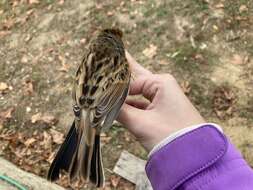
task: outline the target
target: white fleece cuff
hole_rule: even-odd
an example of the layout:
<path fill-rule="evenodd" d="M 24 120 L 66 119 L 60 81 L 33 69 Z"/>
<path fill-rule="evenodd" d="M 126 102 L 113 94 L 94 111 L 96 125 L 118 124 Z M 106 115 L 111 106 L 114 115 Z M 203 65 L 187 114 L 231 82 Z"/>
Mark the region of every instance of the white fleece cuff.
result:
<path fill-rule="evenodd" d="M 185 128 L 182 129 L 173 133 L 161 141 L 156 145 L 153 148 L 149 153 L 148 156 L 149 157 L 157 151 L 161 149 L 164 146 L 168 144 L 172 141 L 181 136 L 189 132 L 205 125 L 211 125 L 216 128 L 223 133 L 223 132 L 222 128 L 218 125 L 213 123 L 204 123 L 196 125 L 195 125 Z"/>

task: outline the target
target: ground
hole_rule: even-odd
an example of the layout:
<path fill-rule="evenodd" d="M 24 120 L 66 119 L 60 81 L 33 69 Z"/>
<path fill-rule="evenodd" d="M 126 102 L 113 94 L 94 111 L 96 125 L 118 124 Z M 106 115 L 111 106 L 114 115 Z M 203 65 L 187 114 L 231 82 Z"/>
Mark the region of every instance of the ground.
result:
<path fill-rule="evenodd" d="M 236 0 L 232 2 L 228 0 L 192 0 L 178 1 L 132 0 L 128 1 L 116 0 L 93 1 L 85 0 L 0 0 L 0 146 L 0 154 L 23 169 L 45 177 L 47 170 L 55 152 L 63 141 L 63 137 L 73 119 L 71 95 L 72 82 L 75 70 L 87 48 L 90 37 L 101 28 L 110 27 L 119 27 L 124 33 L 124 42 L 127 49 L 142 65 L 156 73 L 172 73 L 181 85 L 184 91 L 207 121 L 220 124 L 232 141 L 242 152 L 249 164 L 253 167 L 253 43 L 253 0 Z M 123 127 L 117 124 L 102 136 L 103 145 L 103 154 L 107 180 L 105 189 L 134 189 L 134 185 L 113 174 L 112 169 L 122 150 L 125 149 L 145 159 L 147 153 Z M 58 183 L 70 189 L 78 186 L 77 183 L 71 187 L 64 176 Z"/>

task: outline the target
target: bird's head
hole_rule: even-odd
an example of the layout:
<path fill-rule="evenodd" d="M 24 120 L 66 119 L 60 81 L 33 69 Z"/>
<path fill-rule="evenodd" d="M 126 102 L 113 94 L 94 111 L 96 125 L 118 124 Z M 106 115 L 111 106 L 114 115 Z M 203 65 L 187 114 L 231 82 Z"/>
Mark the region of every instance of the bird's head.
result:
<path fill-rule="evenodd" d="M 102 30 L 102 34 L 103 33 L 111 34 L 121 39 L 123 37 L 123 33 L 120 29 L 116 28 L 108 28 L 110 29 L 106 29 Z"/>

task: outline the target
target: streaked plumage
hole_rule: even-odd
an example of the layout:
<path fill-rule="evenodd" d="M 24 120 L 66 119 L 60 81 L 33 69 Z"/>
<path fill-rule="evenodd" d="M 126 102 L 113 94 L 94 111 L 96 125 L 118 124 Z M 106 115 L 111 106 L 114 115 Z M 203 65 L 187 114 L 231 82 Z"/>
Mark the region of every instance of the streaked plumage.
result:
<path fill-rule="evenodd" d="M 111 126 L 113 121 L 115 120 L 128 92 L 130 77 L 130 70 L 125 55 L 124 45 L 121 39 L 122 35 L 121 31 L 114 29 L 107 29 L 100 32 L 90 43 L 88 52 L 79 67 L 76 73 L 73 91 L 74 109 L 75 119 L 65 140 L 57 154 L 49 170 L 48 179 L 52 181 L 58 179 L 60 170 L 62 169 L 68 172 L 71 180 L 78 177 L 87 182 L 90 181 L 98 187 L 103 186 L 104 178 L 100 147 L 100 131 Z"/>

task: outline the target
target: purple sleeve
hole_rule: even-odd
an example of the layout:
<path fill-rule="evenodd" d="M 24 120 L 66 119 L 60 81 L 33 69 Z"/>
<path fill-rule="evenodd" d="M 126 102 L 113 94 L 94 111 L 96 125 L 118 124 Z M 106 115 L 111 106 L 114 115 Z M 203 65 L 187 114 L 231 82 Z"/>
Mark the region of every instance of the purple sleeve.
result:
<path fill-rule="evenodd" d="M 242 157 L 242 156 L 222 133 L 211 125 L 203 125 L 203 126 L 179 137 L 163 147 L 151 156 L 146 166 L 146 172 L 154 190 L 214 190 L 222 190 L 226 189 L 233 190 L 253 190 L 253 171 Z"/>

